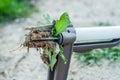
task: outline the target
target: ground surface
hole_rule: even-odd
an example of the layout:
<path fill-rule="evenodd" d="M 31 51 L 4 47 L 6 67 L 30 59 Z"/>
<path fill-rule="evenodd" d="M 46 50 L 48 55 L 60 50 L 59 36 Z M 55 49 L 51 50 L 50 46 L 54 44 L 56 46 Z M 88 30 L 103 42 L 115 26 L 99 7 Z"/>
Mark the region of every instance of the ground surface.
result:
<path fill-rule="evenodd" d="M 46 80 L 47 71 L 47 67 L 44 65 L 40 59 L 39 55 L 37 51 L 33 49 L 30 50 L 29 54 L 27 54 L 27 50 L 25 48 L 16 50 L 17 51 L 10 51 L 16 48 L 16 46 L 18 46 L 23 42 L 24 34 L 26 33 L 24 29 L 26 27 L 34 26 L 35 25 L 37 21 L 41 20 L 42 21 L 43 20 L 42 15 L 46 13 L 49 13 L 53 19 L 57 19 L 60 15 L 62 12 L 66 11 L 68 12 L 75 27 L 92 26 L 101 23 L 106 23 L 110 25 L 119 25 L 120 23 L 120 0 L 73 0 L 39 0 L 36 4 L 36 5 L 40 10 L 40 12 L 36 13 L 35 13 L 29 17 L 20 21 L 21 20 L 17 19 L 12 23 L 9 23 L 0 28 L 0 80 Z M 120 62 L 115 63 L 111 65 L 108 65 L 108 62 L 104 60 L 103 65 L 99 67 L 98 66 L 94 66 L 90 67 L 91 66 L 80 67 L 82 66 L 80 62 L 75 60 L 73 57 L 72 60 L 69 75 L 68 80 L 119 80 L 120 78 Z"/>

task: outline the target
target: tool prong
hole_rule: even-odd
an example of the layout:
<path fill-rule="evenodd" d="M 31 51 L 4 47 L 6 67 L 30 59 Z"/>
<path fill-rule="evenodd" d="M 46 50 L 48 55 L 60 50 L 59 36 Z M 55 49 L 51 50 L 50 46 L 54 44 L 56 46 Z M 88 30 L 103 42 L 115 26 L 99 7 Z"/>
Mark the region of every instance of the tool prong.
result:
<path fill-rule="evenodd" d="M 51 27 L 54 25 L 44 25 L 42 26 L 29 28 L 25 28 L 25 30 L 51 30 Z"/>
<path fill-rule="evenodd" d="M 31 37 L 31 41 L 57 41 L 59 39 L 57 37 L 53 37 L 43 38 L 39 38 Z"/>

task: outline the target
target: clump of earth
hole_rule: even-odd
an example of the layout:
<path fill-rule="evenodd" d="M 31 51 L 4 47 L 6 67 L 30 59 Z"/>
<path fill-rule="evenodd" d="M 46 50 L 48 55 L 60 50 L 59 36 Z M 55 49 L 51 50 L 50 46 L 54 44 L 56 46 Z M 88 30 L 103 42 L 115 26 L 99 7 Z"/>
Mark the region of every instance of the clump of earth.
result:
<path fill-rule="evenodd" d="M 35 29 L 31 29 L 30 32 L 27 33 L 25 37 L 25 42 L 24 40 L 23 46 L 28 48 L 28 52 L 29 52 L 29 48 L 36 48 L 36 50 L 40 52 L 40 55 L 43 62 L 48 65 L 50 64 L 50 61 L 46 52 L 46 49 L 50 51 L 54 51 L 54 49 L 56 45 L 56 43 L 52 41 L 48 41 L 42 40 L 40 39 L 49 38 L 49 36 L 53 35 L 52 34 L 49 30 L 45 30 Z"/>

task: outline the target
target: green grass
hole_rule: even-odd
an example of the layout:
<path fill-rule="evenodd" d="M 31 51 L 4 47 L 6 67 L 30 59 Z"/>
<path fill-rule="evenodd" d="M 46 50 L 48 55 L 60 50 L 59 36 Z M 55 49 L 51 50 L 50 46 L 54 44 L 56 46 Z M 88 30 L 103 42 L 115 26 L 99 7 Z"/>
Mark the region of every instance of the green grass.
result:
<path fill-rule="evenodd" d="M 82 62 L 88 65 L 91 64 L 89 65 L 94 64 L 100 65 L 98 64 L 102 63 L 100 62 L 103 58 L 109 60 L 110 63 L 112 63 L 118 60 L 120 60 L 120 45 L 110 48 L 98 49 L 96 49 L 88 52 L 82 53 L 78 54 L 80 53 L 77 54 L 76 52 L 75 57 L 76 58 Z"/>
<path fill-rule="evenodd" d="M 36 10 L 30 3 L 30 0 L 0 0 L 0 24 L 2 22 L 14 20 L 16 18 L 25 17 L 32 13 L 35 9 Z"/>
<path fill-rule="evenodd" d="M 120 45 L 117 46 L 109 48 L 99 49 L 95 49 L 91 51 L 83 53 L 79 53 L 77 54 L 76 52 L 75 57 L 75 58 L 85 64 L 89 65 L 98 64 L 98 65 L 101 64 L 101 60 L 104 59 L 110 60 L 108 61 L 111 63 L 112 63 L 116 61 L 120 60 Z M 95 26 L 108 26 L 108 28 L 111 24 L 109 22 L 105 23 L 103 22 L 99 22 L 101 23 L 96 23 Z"/>

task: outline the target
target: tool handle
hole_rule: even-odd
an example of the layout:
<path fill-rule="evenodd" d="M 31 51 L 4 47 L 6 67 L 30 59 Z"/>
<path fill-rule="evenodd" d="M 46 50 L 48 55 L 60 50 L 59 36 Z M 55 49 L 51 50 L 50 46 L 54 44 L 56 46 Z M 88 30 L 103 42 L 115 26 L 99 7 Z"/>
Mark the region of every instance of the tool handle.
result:
<path fill-rule="evenodd" d="M 76 52 L 84 52 L 89 51 L 94 49 L 101 48 L 112 47 L 118 45 L 120 43 L 120 39 L 114 39 L 110 41 L 97 42 L 85 43 L 75 43 L 73 47 L 73 51 Z"/>
<path fill-rule="evenodd" d="M 116 39 L 120 38 L 120 26 L 110 26 L 108 27 L 105 26 L 101 27 L 91 27 L 79 28 L 75 28 L 76 34 L 76 39 L 75 43 L 84 43 L 93 42 L 108 41 L 115 39 Z"/>

